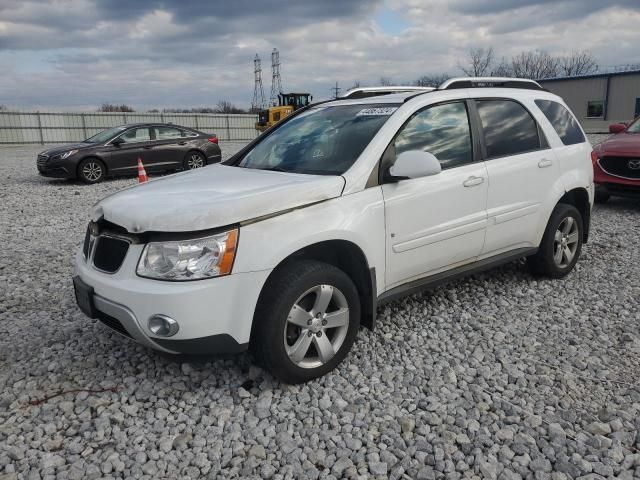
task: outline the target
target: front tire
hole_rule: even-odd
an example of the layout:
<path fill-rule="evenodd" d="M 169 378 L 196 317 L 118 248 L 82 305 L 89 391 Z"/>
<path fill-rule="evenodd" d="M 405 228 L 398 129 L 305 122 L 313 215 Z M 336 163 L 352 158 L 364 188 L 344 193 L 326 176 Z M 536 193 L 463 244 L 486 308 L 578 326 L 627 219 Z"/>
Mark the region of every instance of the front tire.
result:
<path fill-rule="evenodd" d="M 205 157 L 202 153 L 195 151 L 191 151 L 187 153 L 187 154 L 184 160 L 184 170 L 191 170 L 203 167 L 207 165 L 207 161 Z"/>
<path fill-rule="evenodd" d="M 581 252 L 584 230 L 582 217 L 579 211 L 572 205 L 559 203 L 555 208 L 549 220 L 538 251 L 535 255 L 528 258 L 528 266 L 534 274 L 555 278 L 563 278 L 571 272 L 577 262 Z"/>
<path fill-rule="evenodd" d="M 331 265 L 315 261 L 304 260 L 287 265 L 273 275 L 264 287 L 257 306 L 252 334 L 251 347 L 257 362 L 281 381 L 294 384 L 308 381 L 326 374 L 337 366 L 346 357 L 356 338 L 360 322 L 360 303 L 356 287 L 346 273 Z"/>
<path fill-rule="evenodd" d="M 86 184 L 94 184 L 103 181 L 106 175 L 106 168 L 103 162 L 96 158 L 87 158 L 80 162 L 77 168 L 77 174 L 79 179 Z"/>

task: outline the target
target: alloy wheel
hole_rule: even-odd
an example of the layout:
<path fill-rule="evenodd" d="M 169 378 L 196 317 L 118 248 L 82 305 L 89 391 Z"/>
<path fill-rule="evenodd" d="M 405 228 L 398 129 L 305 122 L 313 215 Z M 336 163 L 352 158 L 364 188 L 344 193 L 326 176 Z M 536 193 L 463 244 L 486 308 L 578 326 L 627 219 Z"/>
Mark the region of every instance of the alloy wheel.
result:
<path fill-rule="evenodd" d="M 296 301 L 288 314 L 284 332 L 285 349 L 291 361 L 298 366 L 304 368 L 314 368 L 324 365 L 334 357 L 344 342 L 349 328 L 349 310 L 347 301 L 343 293 L 337 288 L 330 285 L 317 285 L 304 292 Z"/>
<path fill-rule="evenodd" d="M 96 162 L 89 162 L 84 165 L 82 169 L 82 173 L 85 179 L 91 182 L 94 182 L 100 179 L 103 173 L 101 165 Z"/>
<path fill-rule="evenodd" d="M 194 169 L 204 167 L 204 159 L 200 154 L 194 153 L 189 156 L 187 163 L 189 169 Z"/>
<path fill-rule="evenodd" d="M 571 264 L 578 248 L 579 234 L 578 224 L 573 217 L 569 216 L 562 220 L 554 236 L 554 254 L 553 258 L 556 265 L 561 268 L 565 268 Z"/>

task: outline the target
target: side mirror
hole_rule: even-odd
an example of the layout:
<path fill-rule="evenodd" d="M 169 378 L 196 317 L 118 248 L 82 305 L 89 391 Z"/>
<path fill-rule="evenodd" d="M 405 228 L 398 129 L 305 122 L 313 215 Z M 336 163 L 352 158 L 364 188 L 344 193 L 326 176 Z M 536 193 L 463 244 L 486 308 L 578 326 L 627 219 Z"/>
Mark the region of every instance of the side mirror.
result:
<path fill-rule="evenodd" d="M 619 123 L 615 124 L 611 124 L 609 127 L 609 132 L 615 134 L 620 133 L 626 130 L 627 126 L 626 124 L 622 123 Z"/>
<path fill-rule="evenodd" d="M 119 146 L 124 143 L 125 143 L 125 140 L 120 137 L 117 138 L 111 141 L 111 144 L 115 146 Z"/>
<path fill-rule="evenodd" d="M 406 179 L 417 178 L 435 175 L 441 172 L 441 165 L 437 158 L 431 153 L 419 150 L 412 150 L 403 152 L 397 156 L 395 163 L 389 169 L 389 173 L 388 180 L 395 181 Z"/>

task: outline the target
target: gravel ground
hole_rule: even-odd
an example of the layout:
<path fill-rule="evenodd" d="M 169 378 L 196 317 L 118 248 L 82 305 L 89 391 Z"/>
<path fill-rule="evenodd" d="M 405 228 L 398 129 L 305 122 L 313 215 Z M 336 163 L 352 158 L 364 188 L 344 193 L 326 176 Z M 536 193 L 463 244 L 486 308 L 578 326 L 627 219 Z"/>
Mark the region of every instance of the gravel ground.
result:
<path fill-rule="evenodd" d="M 77 311 L 71 286 L 72 254 L 81 241 L 91 205 L 106 194 L 134 183 L 134 179 L 111 180 L 96 186 L 40 178 L 35 171 L 34 156 L 40 147 L 9 147 L 0 149 L 0 428 L 0 480 L 19 478 L 283 478 L 554 479 L 640 478 L 640 385 L 640 203 L 617 199 L 594 209 L 592 236 L 575 271 L 564 281 L 534 280 L 519 261 L 423 295 L 415 295 L 380 308 L 377 331 L 362 330 L 353 352 L 341 367 L 323 378 L 302 386 L 285 386 L 251 364 L 248 354 L 228 359 L 171 359 L 124 339 Z M 240 146 L 222 145 L 225 155 Z"/>

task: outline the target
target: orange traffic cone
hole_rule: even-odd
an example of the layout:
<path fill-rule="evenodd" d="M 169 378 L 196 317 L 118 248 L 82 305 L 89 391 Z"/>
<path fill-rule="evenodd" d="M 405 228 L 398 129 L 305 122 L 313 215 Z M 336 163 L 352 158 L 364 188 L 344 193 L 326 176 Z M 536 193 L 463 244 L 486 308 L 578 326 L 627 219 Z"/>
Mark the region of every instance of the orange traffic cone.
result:
<path fill-rule="evenodd" d="M 146 171 L 142 162 L 141 158 L 138 158 L 138 163 L 137 167 L 138 171 L 138 181 L 139 183 L 143 183 L 148 181 L 148 177 Z"/>

